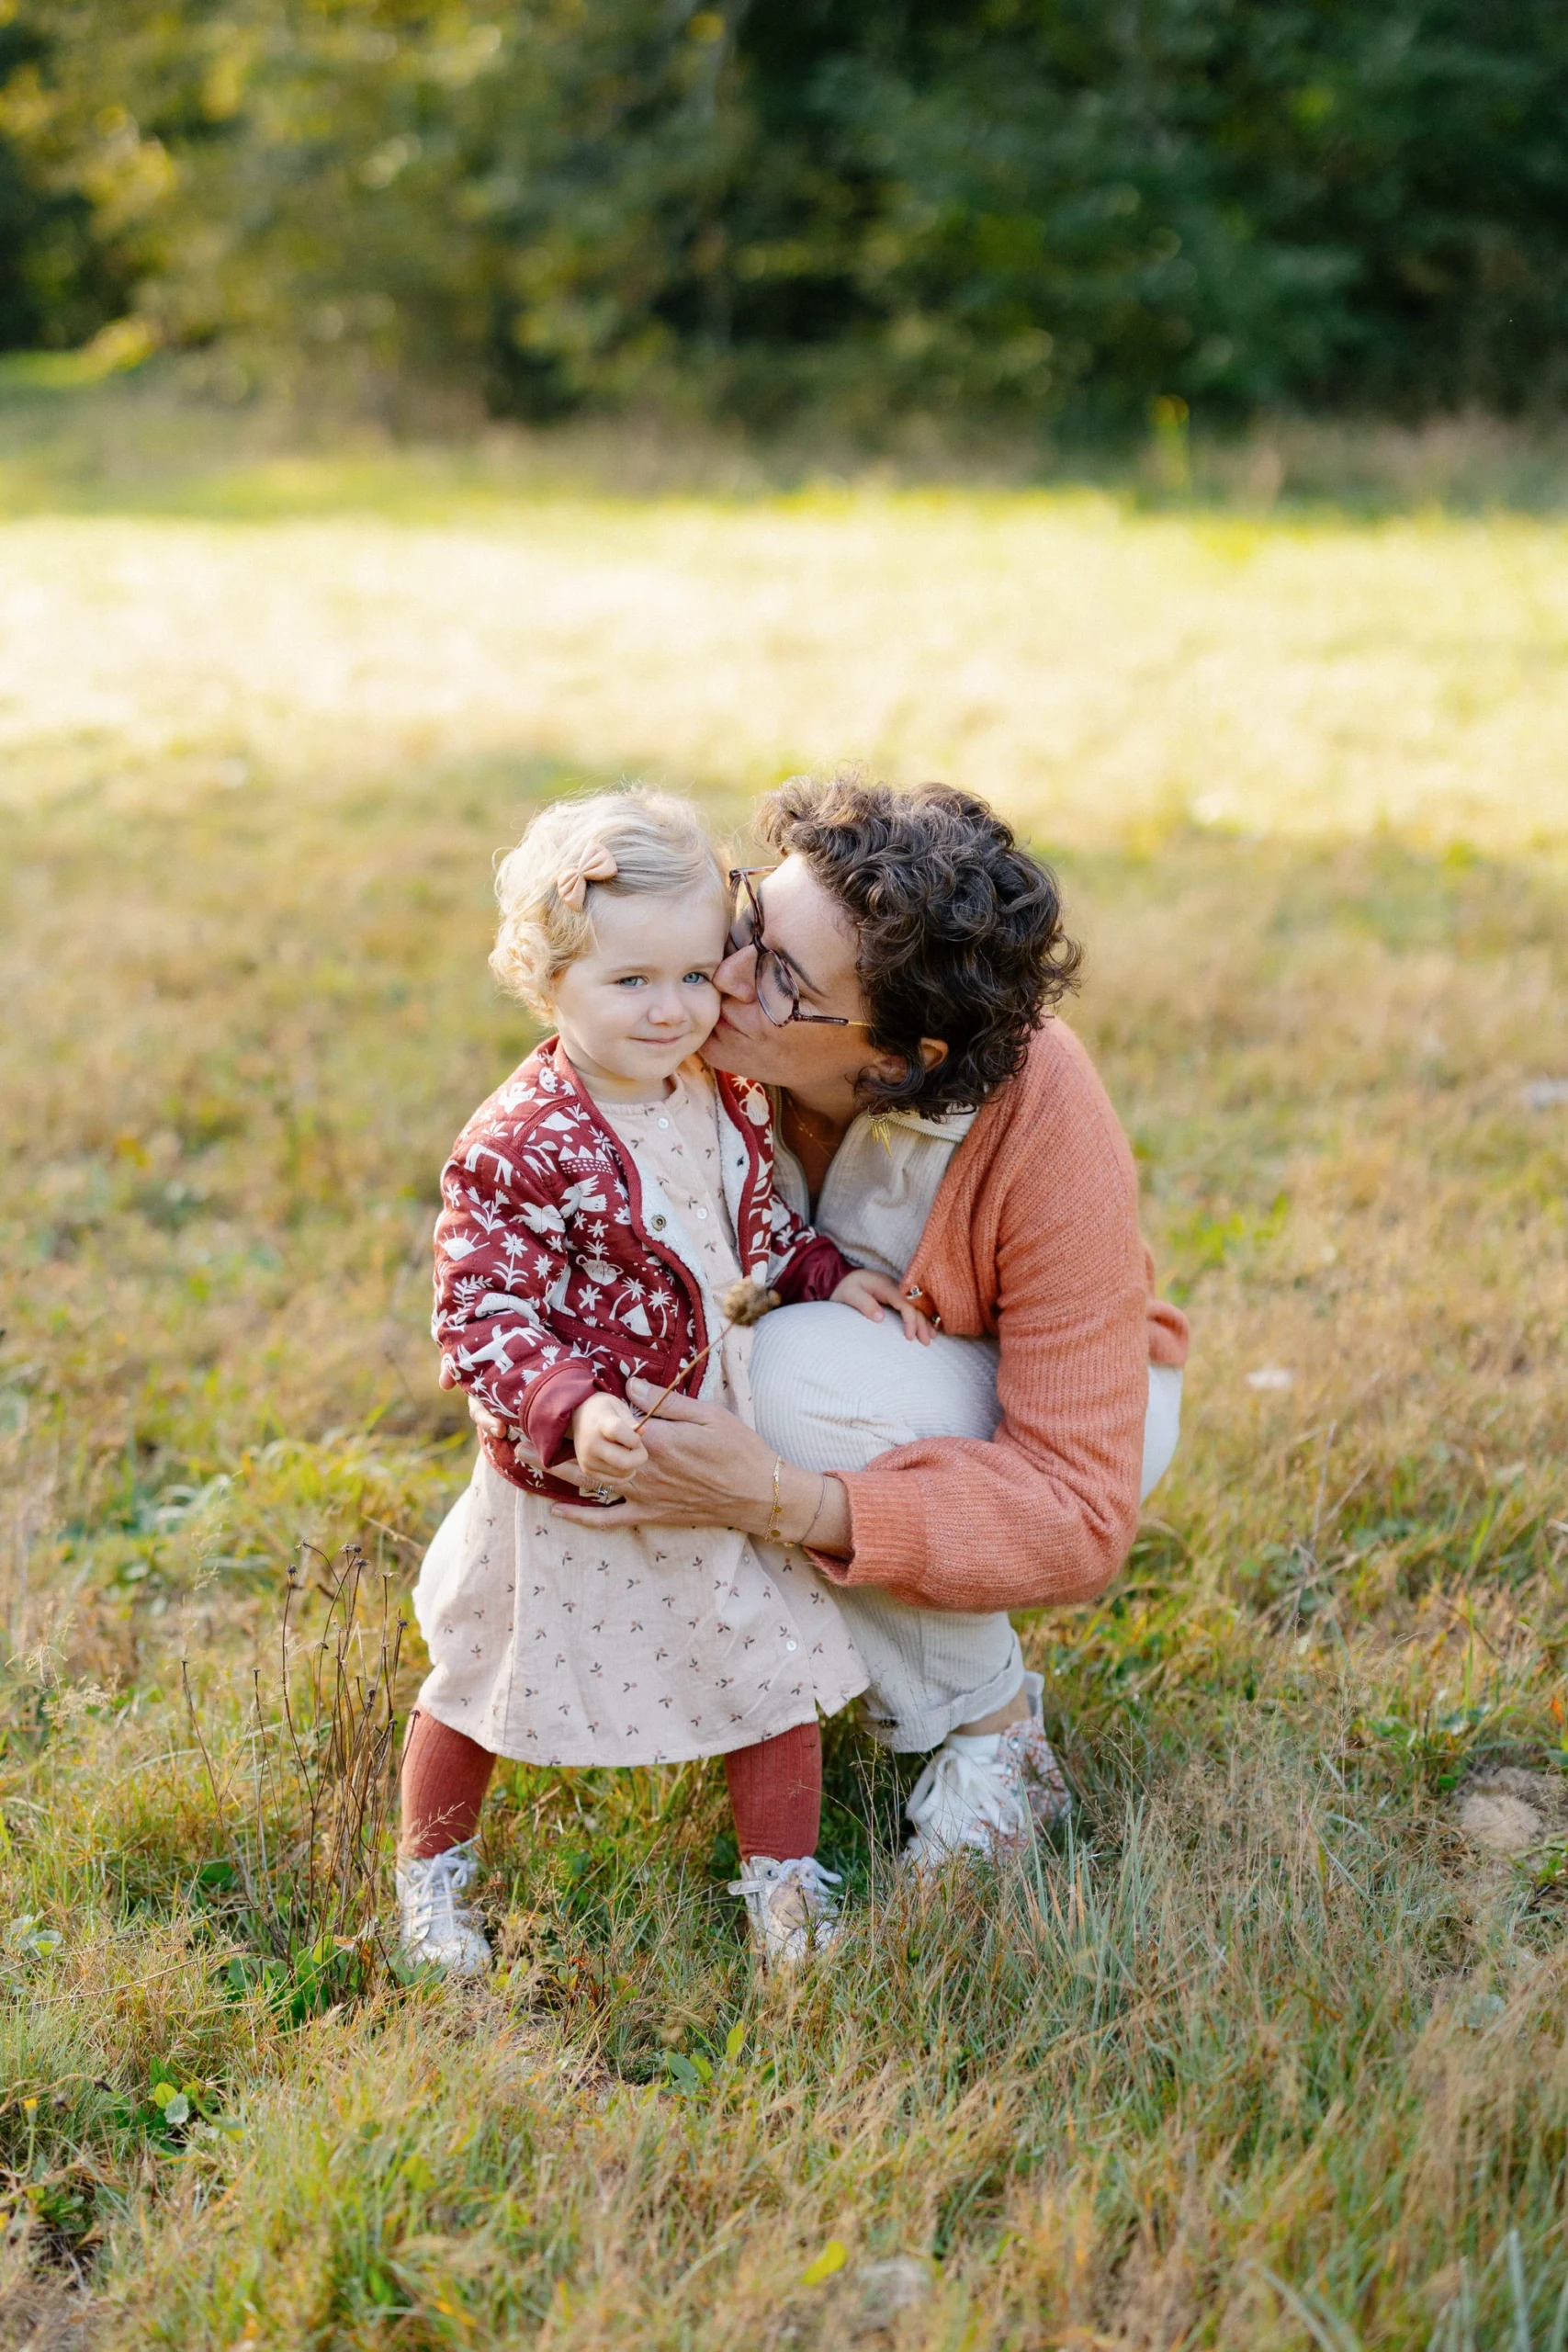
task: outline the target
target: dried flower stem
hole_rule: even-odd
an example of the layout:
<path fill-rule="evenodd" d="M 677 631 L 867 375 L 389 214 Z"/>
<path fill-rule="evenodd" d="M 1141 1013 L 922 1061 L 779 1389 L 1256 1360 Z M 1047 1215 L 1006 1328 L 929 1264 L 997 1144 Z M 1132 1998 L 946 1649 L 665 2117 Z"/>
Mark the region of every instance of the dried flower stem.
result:
<path fill-rule="evenodd" d="M 746 1279 L 731 1284 L 720 1302 L 727 1318 L 717 1333 L 682 1367 L 655 1401 L 635 1422 L 634 1434 L 639 1432 L 673 1392 L 726 1337 L 734 1328 L 752 1326 L 781 1303 L 777 1293 L 762 1284 Z"/>

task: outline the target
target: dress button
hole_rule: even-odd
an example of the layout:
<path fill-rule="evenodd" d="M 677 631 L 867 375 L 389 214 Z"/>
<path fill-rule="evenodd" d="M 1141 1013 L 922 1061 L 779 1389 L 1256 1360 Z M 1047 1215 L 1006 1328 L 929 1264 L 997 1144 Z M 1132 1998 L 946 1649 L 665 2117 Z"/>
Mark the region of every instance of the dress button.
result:
<path fill-rule="evenodd" d="M 697 1216 L 699 1220 L 706 1220 L 708 1214 L 706 1207 L 699 1207 L 696 1212 Z"/>
<path fill-rule="evenodd" d="M 657 1125 L 660 1129 L 668 1129 L 670 1125 L 669 1117 L 661 1116 L 657 1120 Z"/>
<path fill-rule="evenodd" d="M 786 1651 L 793 1653 L 797 1649 L 797 1643 L 792 1639 L 785 1642 L 785 1645 Z"/>

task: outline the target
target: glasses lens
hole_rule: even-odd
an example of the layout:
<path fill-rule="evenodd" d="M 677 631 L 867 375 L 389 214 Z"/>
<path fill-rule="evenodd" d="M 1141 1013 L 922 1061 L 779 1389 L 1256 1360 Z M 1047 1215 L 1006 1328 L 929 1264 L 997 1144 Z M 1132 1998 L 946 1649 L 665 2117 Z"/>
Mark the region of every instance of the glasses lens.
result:
<path fill-rule="evenodd" d="M 784 969 L 772 952 L 764 949 L 758 959 L 755 983 L 759 1002 L 769 1019 L 779 1024 L 790 1022 L 796 1011 L 798 1000 L 795 988 Z"/>

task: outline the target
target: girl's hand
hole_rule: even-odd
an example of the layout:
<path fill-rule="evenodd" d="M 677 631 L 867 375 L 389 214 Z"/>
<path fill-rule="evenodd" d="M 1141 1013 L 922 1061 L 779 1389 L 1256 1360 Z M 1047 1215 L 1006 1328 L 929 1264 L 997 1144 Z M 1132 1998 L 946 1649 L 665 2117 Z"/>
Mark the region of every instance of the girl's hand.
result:
<path fill-rule="evenodd" d="M 622 1485 L 649 1461 L 648 1450 L 636 1430 L 635 1418 L 629 1407 L 621 1399 L 597 1392 L 578 1407 L 571 1419 L 572 1442 L 577 1463 L 585 1477 Z"/>
<path fill-rule="evenodd" d="M 903 1294 L 898 1284 L 887 1276 L 869 1269 L 856 1269 L 844 1278 L 831 1295 L 833 1302 L 847 1304 L 871 1320 L 883 1320 L 885 1307 L 892 1307 L 900 1314 L 906 1338 L 929 1346 L 933 1328 L 922 1310 Z"/>

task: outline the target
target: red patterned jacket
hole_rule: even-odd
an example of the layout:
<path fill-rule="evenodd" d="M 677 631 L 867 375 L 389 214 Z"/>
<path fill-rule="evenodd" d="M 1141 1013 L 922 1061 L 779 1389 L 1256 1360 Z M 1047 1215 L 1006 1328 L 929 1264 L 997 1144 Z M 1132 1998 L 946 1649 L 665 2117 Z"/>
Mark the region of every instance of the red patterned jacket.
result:
<path fill-rule="evenodd" d="M 442 1172 L 443 1209 L 436 1222 L 434 1335 L 457 1384 L 522 1435 L 547 1468 L 569 1451 L 571 1414 L 596 1388 L 619 1396 L 634 1374 L 666 1385 L 710 1337 L 695 1270 L 668 1242 L 671 1218 L 656 1208 L 646 1214 L 637 1170 L 553 1039 L 547 1039 L 468 1121 Z M 717 1072 L 724 1183 L 745 1273 L 775 1288 L 786 1304 L 828 1297 L 851 1267 L 836 1248 L 798 1219 L 773 1190 L 770 1107 L 762 1087 Z M 509 1441 L 480 1438 L 491 1463 L 517 1486 L 578 1500 L 577 1489 L 517 1463 Z M 701 1390 L 705 1363 L 684 1384 L 692 1394 Z"/>

